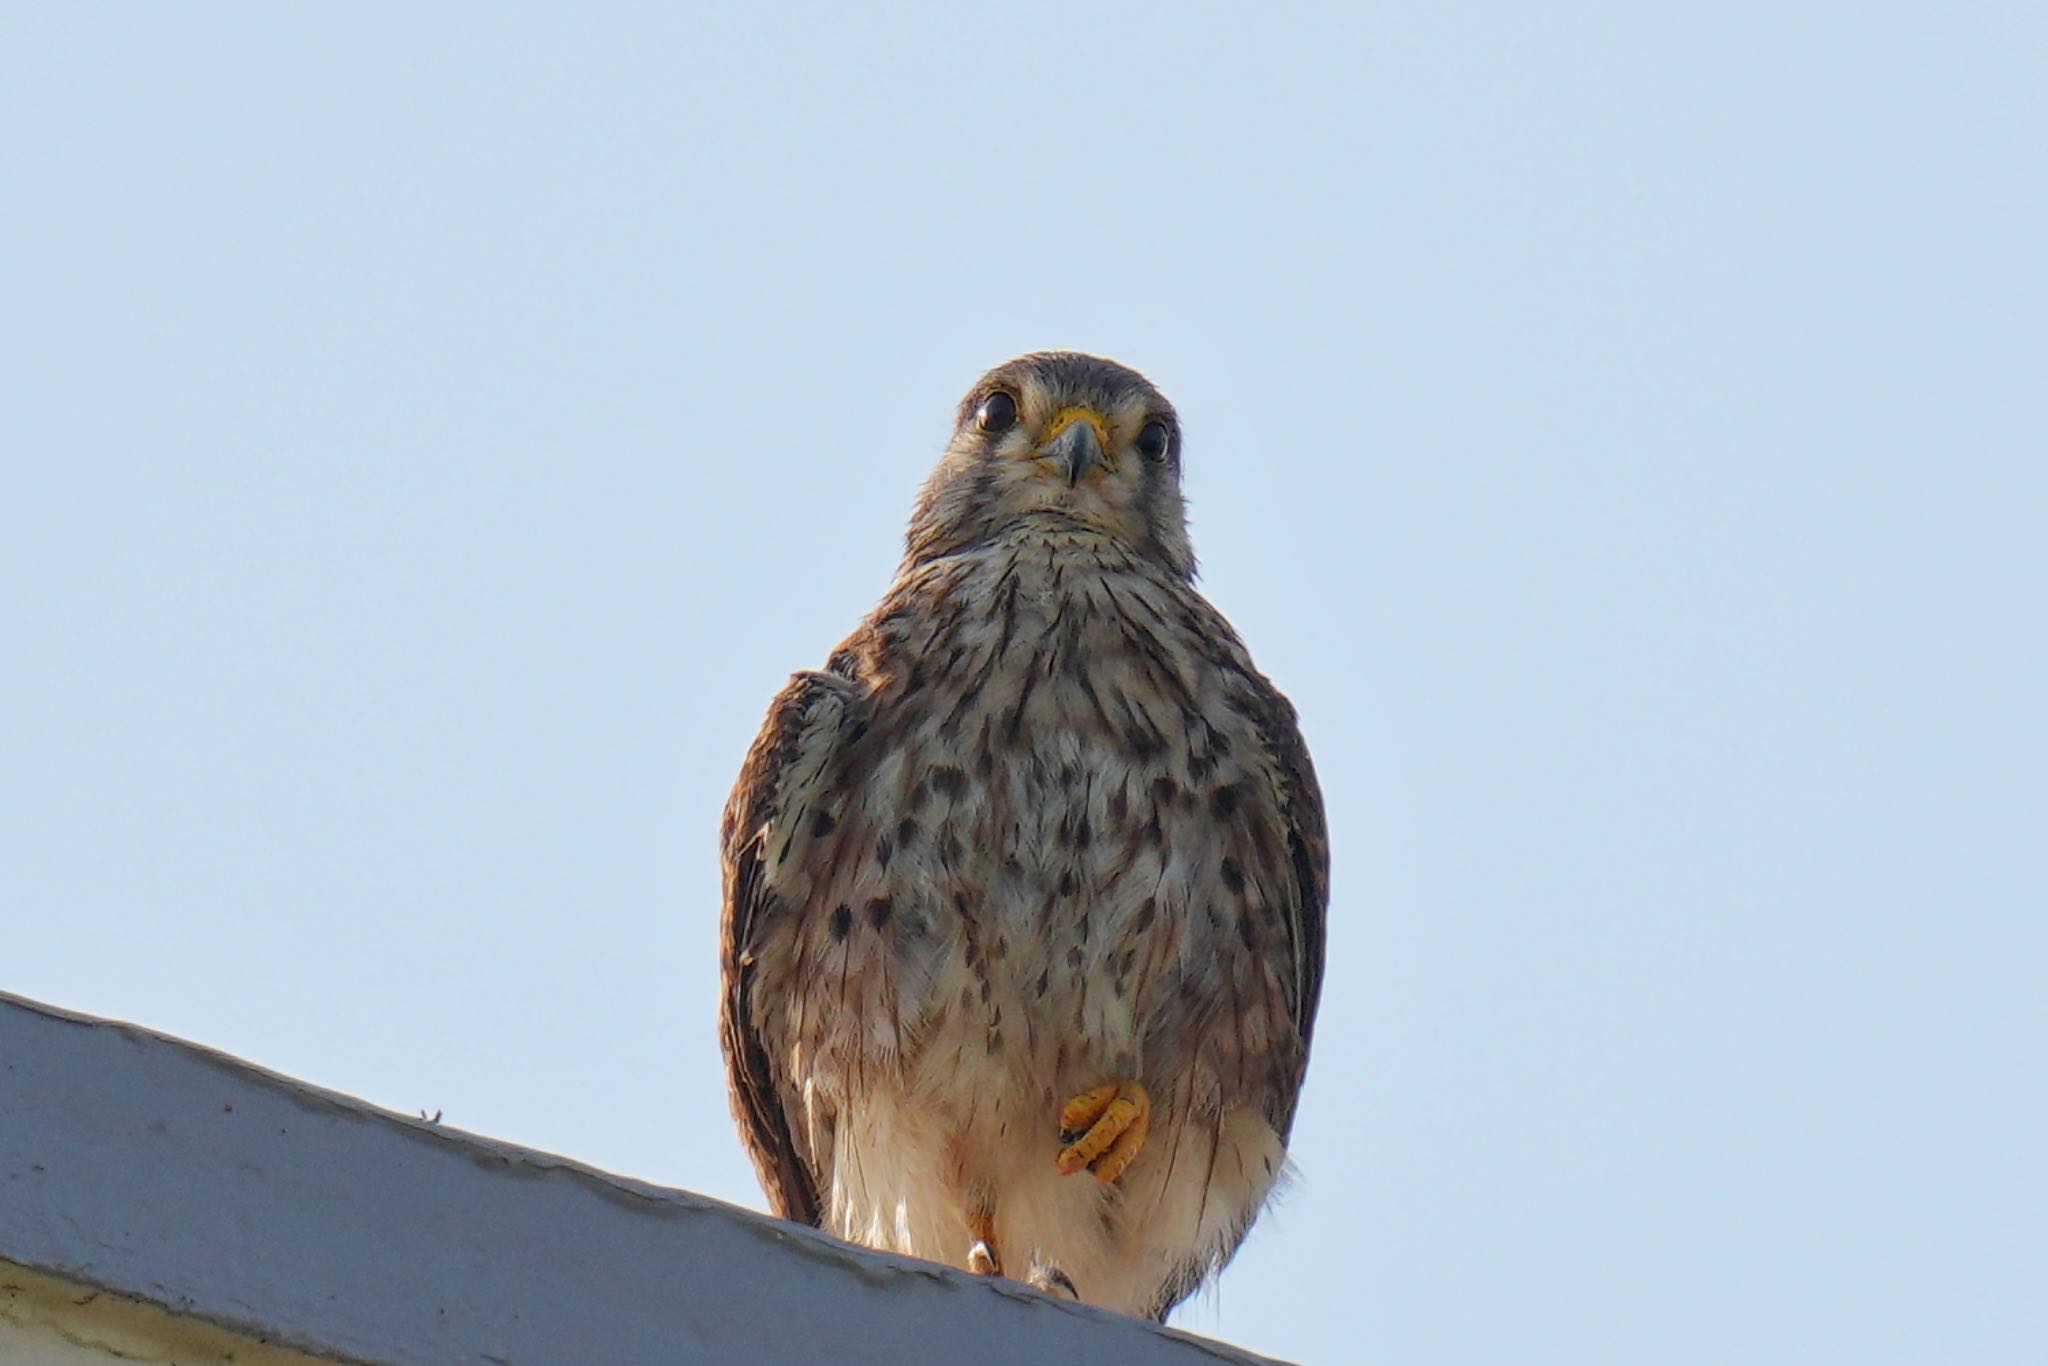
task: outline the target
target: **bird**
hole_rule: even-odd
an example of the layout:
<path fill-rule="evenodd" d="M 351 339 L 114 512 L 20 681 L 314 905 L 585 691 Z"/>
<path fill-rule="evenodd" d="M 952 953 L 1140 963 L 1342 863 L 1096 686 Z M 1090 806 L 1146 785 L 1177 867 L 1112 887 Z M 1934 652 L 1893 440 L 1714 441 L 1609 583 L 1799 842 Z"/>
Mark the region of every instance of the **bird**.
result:
<path fill-rule="evenodd" d="M 774 1213 L 854 1243 L 1027 1283 L 1051 1294 L 1159 1321 L 1224 1267 L 1283 1178 L 1323 975 L 1330 850 L 1321 792 L 1293 706 L 1256 667 L 1236 631 L 1198 589 L 1182 484 L 1182 429 L 1176 410 L 1146 377 L 1114 361 L 1075 352 L 1034 352 L 993 368 L 962 399 L 943 455 L 916 499 L 899 568 L 880 601 L 817 670 L 798 671 L 774 699 L 723 811 L 720 1034 L 735 1119 Z"/>

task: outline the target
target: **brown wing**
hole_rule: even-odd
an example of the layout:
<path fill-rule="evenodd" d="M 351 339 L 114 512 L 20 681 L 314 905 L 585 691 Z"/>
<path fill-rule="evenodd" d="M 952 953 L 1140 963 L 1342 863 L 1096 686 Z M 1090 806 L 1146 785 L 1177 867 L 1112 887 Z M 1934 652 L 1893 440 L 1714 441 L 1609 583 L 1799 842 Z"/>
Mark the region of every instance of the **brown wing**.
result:
<path fill-rule="evenodd" d="M 780 915 L 802 914 L 803 907 L 784 906 L 767 890 L 763 867 L 788 812 L 802 811 L 808 790 L 821 783 L 857 693 L 848 680 L 835 674 L 808 672 L 796 674 L 771 705 L 766 722 L 748 754 L 725 811 L 722 827 L 724 899 L 721 942 L 723 962 L 720 1029 L 734 1115 L 774 1212 L 789 1220 L 819 1225 L 821 1174 L 790 1114 L 798 1088 L 760 1037 L 754 1008 L 755 950 L 764 926 Z"/>
<path fill-rule="evenodd" d="M 1301 1041 L 1300 1066 L 1305 1071 L 1323 974 L 1329 881 L 1329 847 L 1322 795 L 1294 708 L 1264 677 L 1253 672 L 1250 713 L 1277 768 L 1281 784 L 1282 818 L 1292 875 L 1282 921 L 1292 960 L 1290 1014 Z M 1279 1128 L 1283 1141 L 1290 1133 L 1302 1077 L 1296 1074 L 1286 1096 Z"/>

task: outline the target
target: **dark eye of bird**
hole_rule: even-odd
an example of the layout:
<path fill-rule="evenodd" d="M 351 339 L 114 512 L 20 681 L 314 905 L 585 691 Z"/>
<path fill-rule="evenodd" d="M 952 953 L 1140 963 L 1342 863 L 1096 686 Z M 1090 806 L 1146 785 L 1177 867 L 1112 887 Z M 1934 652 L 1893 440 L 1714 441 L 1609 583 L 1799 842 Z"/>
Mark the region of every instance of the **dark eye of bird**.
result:
<path fill-rule="evenodd" d="M 1164 461 L 1170 449 L 1170 434 L 1165 422 L 1151 421 L 1143 428 L 1138 437 L 1137 446 L 1141 454 L 1146 460 L 1156 463 Z"/>
<path fill-rule="evenodd" d="M 996 390 L 986 397 L 977 410 L 976 419 L 978 429 L 985 433 L 994 434 L 1005 431 L 1015 424 L 1017 417 L 1017 405 L 1014 396 L 1004 390 Z"/>

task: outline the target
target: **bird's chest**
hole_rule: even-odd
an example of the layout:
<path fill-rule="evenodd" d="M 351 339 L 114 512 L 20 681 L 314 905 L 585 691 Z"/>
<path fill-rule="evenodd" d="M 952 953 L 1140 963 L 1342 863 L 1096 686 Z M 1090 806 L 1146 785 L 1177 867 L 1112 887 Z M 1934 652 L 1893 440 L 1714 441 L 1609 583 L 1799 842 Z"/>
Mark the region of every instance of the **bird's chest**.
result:
<path fill-rule="evenodd" d="M 1216 670 L 1164 609 L 1150 609 L 1137 591 L 1108 581 L 1078 592 L 1026 592 L 974 643 L 905 699 L 902 819 L 916 828 L 911 878 L 935 891 L 933 1008 L 941 1016 L 1039 1054 L 1057 1040 L 1122 1041 L 1134 1048 L 1172 998 L 1209 998 L 1218 949 L 1235 931 L 1219 913 L 1230 873 L 1218 828 L 1242 814 L 1232 796 L 1255 781 L 1256 739 L 1226 701 Z"/>
<path fill-rule="evenodd" d="M 875 685 L 871 703 L 819 785 L 819 796 L 776 833 L 767 863 L 778 902 L 805 910 L 766 929 L 758 954 L 765 1013 L 817 1076 L 853 1084 L 877 1060 L 986 1077 L 989 1068 L 1059 1073 L 1077 1054 L 1098 1071 L 1152 1051 L 1197 1047 L 1195 1032 L 1229 994 L 1266 986 L 1228 978 L 1277 905 L 1259 875 L 1281 843 L 1273 777 L 1255 731 L 1231 698 L 1231 662 L 1216 658 L 1166 589 L 1101 573 L 1074 580 L 1014 569 L 960 582 L 918 611 L 885 621 L 878 650 L 862 666 Z"/>

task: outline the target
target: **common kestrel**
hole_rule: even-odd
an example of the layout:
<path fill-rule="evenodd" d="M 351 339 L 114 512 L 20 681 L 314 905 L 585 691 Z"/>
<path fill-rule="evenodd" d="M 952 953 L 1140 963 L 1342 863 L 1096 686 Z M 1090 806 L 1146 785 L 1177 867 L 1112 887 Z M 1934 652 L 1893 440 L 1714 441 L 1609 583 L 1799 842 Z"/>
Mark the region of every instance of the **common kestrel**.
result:
<path fill-rule="evenodd" d="M 817 671 L 798 672 L 774 701 L 724 812 L 722 1039 L 738 1124 L 775 1212 L 869 1246 L 1021 1279 L 1113 1309 L 1160 1318 L 1229 1260 L 1280 1175 L 1307 1058 L 1323 963 L 1329 856 L 1320 791 L 1293 713 L 1220 613 L 1197 591 L 1181 486 L 1181 431 L 1173 406 L 1137 372 L 1085 354 L 1041 352 L 996 367 L 965 396 L 946 452 L 918 498 L 899 571 L 878 606 Z"/>

